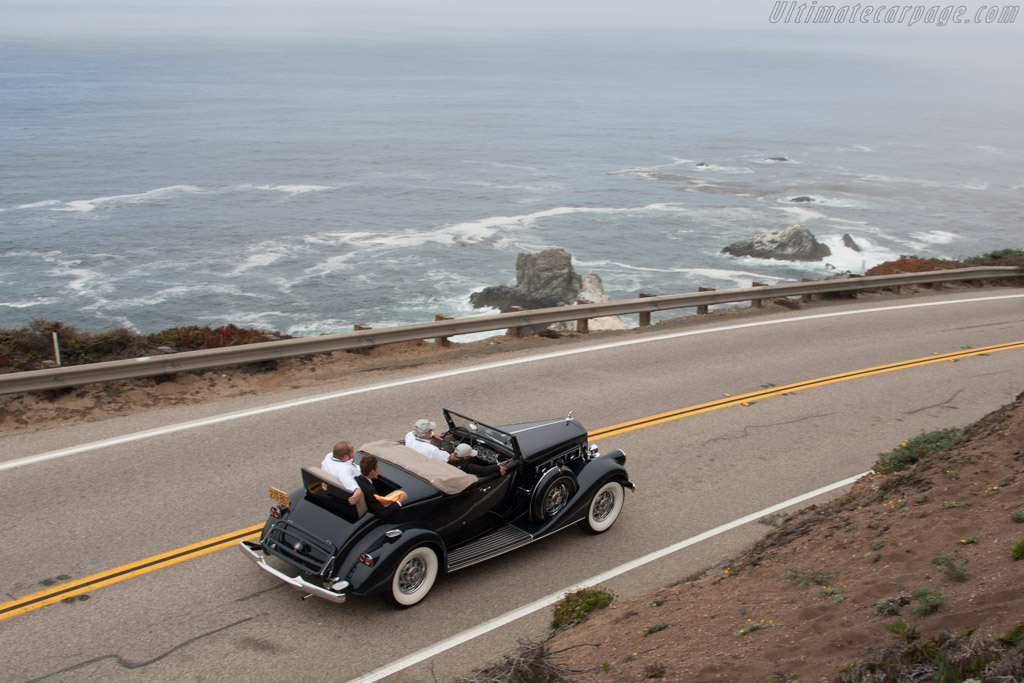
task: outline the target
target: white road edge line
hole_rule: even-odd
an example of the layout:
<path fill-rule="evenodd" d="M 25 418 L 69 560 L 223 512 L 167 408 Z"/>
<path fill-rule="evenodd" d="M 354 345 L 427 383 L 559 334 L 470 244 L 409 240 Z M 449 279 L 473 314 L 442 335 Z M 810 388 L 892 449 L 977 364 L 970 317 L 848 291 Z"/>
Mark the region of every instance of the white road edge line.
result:
<path fill-rule="evenodd" d="M 13 469 L 96 450 L 259 415 L 345 397 L 467 374 L 586 353 L 698 335 L 771 325 L 803 322 L 825 318 L 893 311 L 911 308 L 981 302 L 1017 298 L 1024 298 L 1024 294 L 1005 295 L 888 306 L 744 323 L 698 330 L 687 331 L 584 347 L 439 373 L 293 401 L 240 412 L 226 414 L 126 435 L 0 463 L 0 471 Z"/>
<path fill-rule="evenodd" d="M 860 478 L 870 473 L 870 471 L 855 475 L 742 517 L 618 566 L 490 620 L 356 678 L 350 679 L 347 683 L 370 683 L 377 681 L 501 627 L 555 603 L 569 593 L 605 582 L 622 574 L 758 519 L 829 492 L 852 484 Z"/>

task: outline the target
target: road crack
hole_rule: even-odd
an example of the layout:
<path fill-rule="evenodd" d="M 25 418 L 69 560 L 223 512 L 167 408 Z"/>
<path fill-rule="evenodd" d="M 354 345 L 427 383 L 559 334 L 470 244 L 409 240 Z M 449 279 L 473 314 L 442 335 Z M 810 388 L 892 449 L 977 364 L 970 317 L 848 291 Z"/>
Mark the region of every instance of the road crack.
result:
<path fill-rule="evenodd" d="M 911 415 L 926 411 L 935 408 L 940 408 L 959 409 L 959 406 L 950 406 L 951 403 L 962 393 L 963 389 L 960 389 L 946 400 L 942 402 L 910 411 L 904 411 L 904 415 Z"/>
<path fill-rule="evenodd" d="M 184 641 L 152 659 L 141 662 L 132 662 L 117 654 L 102 655 L 28 681 L 25 683 L 35 683 L 77 670 L 108 660 L 114 660 L 122 668 L 132 670 L 144 668 L 162 660 L 175 652 L 201 640 L 235 627 L 253 619 L 253 617 L 248 617 L 233 623 L 217 628 Z"/>
<path fill-rule="evenodd" d="M 804 421 L 826 417 L 836 414 L 834 413 L 825 413 L 805 416 L 794 420 L 758 425 L 752 425 L 744 426 L 742 435 L 716 437 L 703 443 L 711 443 L 716 441 L 739 440 L 744 439 L 750 436 L 752 430 L 759 429 L 764 429 L 781 426 L 796 424 Z"/>

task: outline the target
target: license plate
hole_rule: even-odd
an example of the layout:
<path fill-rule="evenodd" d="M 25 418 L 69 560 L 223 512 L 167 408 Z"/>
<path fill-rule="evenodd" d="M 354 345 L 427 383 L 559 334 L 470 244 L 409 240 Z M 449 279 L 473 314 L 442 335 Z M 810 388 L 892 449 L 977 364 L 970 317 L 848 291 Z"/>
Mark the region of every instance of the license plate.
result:
<path fill-rule="evenodd" d="M 273 487 L 269 487 L 269 497 L 275 502 L 286 507 L 290 506 L 290 500 L 288 494 Z"/>

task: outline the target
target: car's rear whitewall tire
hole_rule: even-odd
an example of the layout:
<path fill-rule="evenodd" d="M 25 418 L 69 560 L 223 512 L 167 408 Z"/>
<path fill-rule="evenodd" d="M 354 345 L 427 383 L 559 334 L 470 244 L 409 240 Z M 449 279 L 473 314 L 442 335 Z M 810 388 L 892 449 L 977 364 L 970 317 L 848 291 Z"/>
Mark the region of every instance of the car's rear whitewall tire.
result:
<path fill-rule="evenodd" d="M 421 545 L 408 552 L 399 563 L 392 578 L 390 593 L 385 596 L 394 605 L 400 608 L 407 608 L 417 604 L 425 598 L 431 589 L 438 575 L 439 565 L 438 555 L 434 549 L 426 545 Z"/>
<path fill-rule="evenodd" d="M 586 532 L 592 534 L 599 534 L 610 528 L 620 514 L 624 499 L 624 487 L 617 481 L 609 481 L 599 488 L 592 498 L 588 510 L 587 517 L 578 524 Z"/>

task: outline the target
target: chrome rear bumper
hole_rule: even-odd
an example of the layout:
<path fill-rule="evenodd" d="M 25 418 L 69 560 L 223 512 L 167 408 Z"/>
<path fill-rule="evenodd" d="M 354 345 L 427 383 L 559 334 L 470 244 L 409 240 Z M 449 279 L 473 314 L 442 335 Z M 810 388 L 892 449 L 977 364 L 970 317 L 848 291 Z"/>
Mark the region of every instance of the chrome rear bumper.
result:
<path fill-rule="evenodd" d="M 301 591 L 307 593 L 307 597 L 311 595 L 336 603 L 344 603 L 346 599 L 345 591 L 348 587 L 348 581 L 341 581 L 334 584 L 338 590 L 334 590 L 308 582 L 301 577 L 293 577 L 286 574 L 269 565 L 266 561 L 266 555 L 261 546 L 250 541 L 240 541 L 239 546 L 241 551 L 262 569 L 283 582 Z"/>

